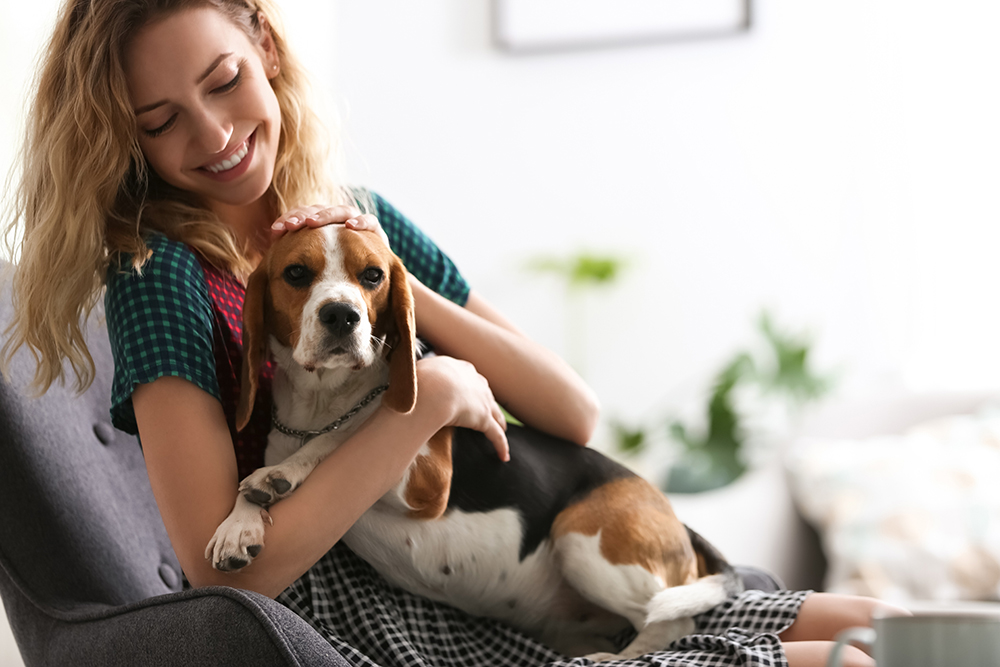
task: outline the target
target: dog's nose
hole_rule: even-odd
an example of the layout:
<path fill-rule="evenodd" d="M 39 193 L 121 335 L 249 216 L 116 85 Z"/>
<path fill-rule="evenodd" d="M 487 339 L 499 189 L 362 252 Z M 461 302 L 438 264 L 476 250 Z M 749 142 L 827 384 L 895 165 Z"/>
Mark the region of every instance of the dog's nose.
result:
<path fill-rule="evenodd" d="M 357 326 L 361 319 L 361 315 L 357 308 L 351 304 L 342 302 L 331 302 L 322 306 L 319 311 L 319 319 L 330 332 L 338 337 L 350 334 Z"/>

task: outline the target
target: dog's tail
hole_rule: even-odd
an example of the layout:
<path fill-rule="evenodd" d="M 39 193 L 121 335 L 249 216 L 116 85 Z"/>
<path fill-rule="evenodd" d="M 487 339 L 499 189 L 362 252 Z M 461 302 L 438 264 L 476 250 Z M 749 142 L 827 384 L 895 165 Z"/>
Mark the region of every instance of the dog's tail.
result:
<path fill-rule="evenodd" d="M 696 532 L 685 526 L 697 558 L 699 579 L 690 584 L 667 588 L 654 596 L 647 605 L 647 624 L 689 617 L 702 613 L 722 603 L 728 598 L 743 591 L 743 583 L 738 574 L 717 549 Z"/>

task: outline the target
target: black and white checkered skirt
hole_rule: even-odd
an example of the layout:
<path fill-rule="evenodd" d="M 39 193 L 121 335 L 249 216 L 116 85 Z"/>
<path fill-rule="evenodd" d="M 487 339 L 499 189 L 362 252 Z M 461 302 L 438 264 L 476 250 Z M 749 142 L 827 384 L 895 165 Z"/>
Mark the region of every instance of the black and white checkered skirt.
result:
<path fill-rule="evenodd" d="M 486 666 L 549 667 L 580 667 L 594 664 L 585 658 L 568 659 L 516 630 L 496 621 L 474 617 L 452 607 L 414 595 L 390 585 L 345 546 L 339 544 L 277 599 L 305 619 L 352 664 L 365 667 L 482 667 Z M 777 592 L 747 591 L 696 618 L 696 633 L 680 639 L 665 650 L 634 659 L 609 663 L 623 667 L 718 667 L 727 666 L 784 667 L 787 663 L 777 635 L 794 621 L 808 592 Z M 622 647 L 632 636 L 622 636 Z"/>

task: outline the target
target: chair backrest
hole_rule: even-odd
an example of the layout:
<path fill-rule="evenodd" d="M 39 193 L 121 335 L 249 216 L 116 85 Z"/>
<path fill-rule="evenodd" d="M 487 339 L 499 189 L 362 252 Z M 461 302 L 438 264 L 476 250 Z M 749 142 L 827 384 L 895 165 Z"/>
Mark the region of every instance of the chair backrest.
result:
<path fill-rule="evenodd" d="M 30 398 L 27 388 L 34 372 L 34 358 L 23 348 L 14 359 L 10 373 L 0 381 L 0 505 L 4 516 L 0 524 L 0 564 L 7 575 L 33 603 L 44 608 L 75 609 L 92 604 L 118 605 L 181 589 L 181 572 L 156 507 L 137 439 L 111 427 L 109 412 L 113 363 L 102 316 L 96 312 L 87 330 L 88 346 L 98 368 L 94 384 L 80 396 L 71 387 L 53 386 L 42 398 Z M 12 312 L 9 281 L 5 279 L 0 295 L 0 333 L 8 327 Z"/>

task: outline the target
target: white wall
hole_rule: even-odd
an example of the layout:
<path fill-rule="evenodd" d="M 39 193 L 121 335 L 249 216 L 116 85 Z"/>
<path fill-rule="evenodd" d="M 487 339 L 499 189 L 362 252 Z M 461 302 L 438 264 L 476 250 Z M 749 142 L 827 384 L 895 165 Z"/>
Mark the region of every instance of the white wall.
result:
<path fill-rule="evenodd" d="M 293 40 L 343 117 L 355 179 L 373 186 L 423 227 L 455 258 L 472 284 L 534 336 L 568 354 L 565 309 L 558 284 L 523 271 L 527 256 L 588 248 L 618 251 L 636 260 L 621 289 L 589 303 L 586 372 L 611 415 L 648 416 L 697 394 L 721 360 L 752 337 L 751 319 L 766 305 L 786 325 L 815 333 L 820 363 L 844 370 L 844 385 L 857 392 L 876 385 L 969 389 L 1000 386 L 1000 318 L 996 317 L 997 246 L 1000 98 L 994 94 L 1000 43 L 995 34 L 1000 5 L 984 0 L 950 2 L 758 0 L 753 33 L 729 40 L 515 57 L 490 46 L 488 0 L 284 0 Z M 4 77 L 28 68 L 27 48 L 44 13 L 4 0 L 6 11 L 24 14 L 3 25 Z M 1 158 L 9 159 L 12 114 L 20 87 L 5 79 L 0 103 Z"/>
<path fill-rule="evenodd" d="M 0 0 L 0 6 L 4 19 L 0 24 L 0 103 L 0 178 L 6 179 L 13 161 L 22 128 L 22 118 L 35 60 L 50 32 L 58 4 L 55 0 L 41 0 L 29 3 L 12 0 Z"/>
<path fill-rule="evenodd" d="M 610 412 L 639 416 L 695 391 L 723 357 L 751 336 L 750 319 L 766 305 L 786 324 L 815 332 L 821 362 L 846 370 L 845 383 L 858 390 L 876 383 L 938 389 L 1000 386 L 1000 318 L 996 314 L 998 212 L 1000 96 L 994 93 L 1000 42 L 995 35 L 1000 6 L 985 0 L 952 2 L 759 0 L 753 34 L 729 40 L 533 56 L 510 56 L 491 48 L 486 0 L 356 0 L 337 2 L 333 29 L 320 40 L 314 25 L 306 32 L 335 63 L 328 84 L 344 110 L 352 150 L 366 180 L 422 225 L 455 257 L 472 283 L 531 333 L 557 349 L 564 349 L 562 305 L 555 285 L 523 273 L 518 263 L 530 254 L 588 248 L 621 250 L 638 260 L 620 292 L 591 304 L 587 372 Z"/>

